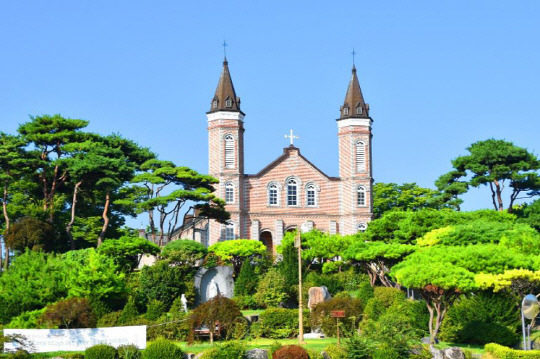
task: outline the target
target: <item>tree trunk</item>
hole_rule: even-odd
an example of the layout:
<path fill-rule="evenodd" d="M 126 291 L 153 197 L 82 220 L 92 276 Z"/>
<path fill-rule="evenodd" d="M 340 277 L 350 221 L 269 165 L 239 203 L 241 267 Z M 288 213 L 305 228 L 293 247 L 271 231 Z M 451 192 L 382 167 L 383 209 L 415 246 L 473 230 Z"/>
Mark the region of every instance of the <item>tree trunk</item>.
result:
<path fill-rule="evenodd" d="M 102 217 L 104 221 L 101 232 L 100 233 L 98 239 L 97 247 L 98 247 L 103 243 L 105 236 L 106 231 L 108 227 L 109 221 L 108 212 L 110 204 L 110 192 L 107 192 L 106 197 L 105 204 L 103 212 Z"/>
<path fill-rule="evenodd" d="M 500 184 L 498 180 L 494 180 L 494 181 L 496 192 L 498 206 L 498 210 L 501 211 L 503 211 L 504 207 L 503 208 L 502 193 Z"/>
<path fill-rule="evenodd" d="M 2 205 L 3 213 L 6 225 L 5 224 L 5 229 L 3 237 L 5 250 L 5 254 L 4 271 L 7 270 L 9 262 L 9 250 L 6 239 L 5 234 L 9 231 L 10 227 L 10 219 L 7 210 L 8 185 L 6 181 L 4 184 L 3 193 L 3 200 Z M 1 254 L 0 256 L 0 265 L 1 263 Z"/>
<path fill-rule="evenodd" d="M 433 326 L 434 312 L 432 307 L 428 302 L 426 298 L 426 301 L 427 307 L 429 314 L 429 328 L 430 342 L 433 343 L 434 343 L 434 338 L 435 338 L 433 334 L 434 330 L 433 331 Z"/>
<path fill-rule="evenodd" d="M 148 210 L 149 221 L 151 233 L 153 243 L 156 243 L 155 238 L 156 240 L 155 230 L 154 215 L 153 210 L 155 209 L 150 209 L 152 210 Z"/>
<path fill-rule="evenodd" d="M 71 219 L 67 226 L 66 227 L 66 232 L 69 238 L 71 250 L 75 250 L 75 246 L 73 238 L 71 231 L 75 220 L 75 216 L 77 200 L 77 197 L 79 189 L 82 184 L 83 181 L 79 181 L 74 187 L 72 203 L 71 210 Z"/>

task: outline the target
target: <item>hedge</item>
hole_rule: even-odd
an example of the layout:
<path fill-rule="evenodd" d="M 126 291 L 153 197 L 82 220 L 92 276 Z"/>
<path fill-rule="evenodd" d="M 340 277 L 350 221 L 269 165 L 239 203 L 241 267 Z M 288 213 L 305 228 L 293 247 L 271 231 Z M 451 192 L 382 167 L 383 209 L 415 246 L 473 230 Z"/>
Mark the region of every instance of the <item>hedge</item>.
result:
<path fill-rule="evenodd" d="M 523 359 L 540 358 L 540 350 L 529 350 L 531 351 L 515 350 L 498 344 L 490 343 L 485 346 L 485 352 L 490 354 L 496 359 Z"/>

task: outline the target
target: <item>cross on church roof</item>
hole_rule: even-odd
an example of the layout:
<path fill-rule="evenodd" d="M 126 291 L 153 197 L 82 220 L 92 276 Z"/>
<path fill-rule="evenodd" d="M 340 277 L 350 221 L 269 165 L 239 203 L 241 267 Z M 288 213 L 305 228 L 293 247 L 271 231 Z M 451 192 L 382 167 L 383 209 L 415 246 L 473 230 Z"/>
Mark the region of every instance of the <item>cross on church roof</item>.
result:
<path fill-rule="evenodd" d="M 354 48 L 353 46 L 353 50 L 351 54 L 353 59 L 353 68 L 355 65 L 355 57 L 356 53 L 354 49 Z"/>
<path fill-rule="evenodd" d="M 291 128 L 289 136 L 288 134 L 283 137 L 291 139 L 290 140 L 290 145 L 293 146 L 294 144 L 294 139 L 299 139 L 299 137 L 294 135 L 293 136 L 293 131 Z"/>
<path fill-rule="evenodd" d="M 225 42 L 227 41 L 225 39 L 222 45 L 224 49 L 224 56 L 226 59 L 226 47 L 229 45 Z"/>

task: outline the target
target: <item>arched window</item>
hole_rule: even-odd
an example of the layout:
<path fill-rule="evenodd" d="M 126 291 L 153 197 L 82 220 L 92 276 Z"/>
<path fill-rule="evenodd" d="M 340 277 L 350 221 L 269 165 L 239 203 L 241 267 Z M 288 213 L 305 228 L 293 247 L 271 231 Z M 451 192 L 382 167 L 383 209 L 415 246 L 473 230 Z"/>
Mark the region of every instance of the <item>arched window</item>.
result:
<path fill-rule="evenodd" d="M 364 142 L 360 141 L 357 141 L 355 145 L 356 147 L 356 170 L 357 172 L 361 172 L 365 171 L 366 167 L 366 150 Z"/>
<path fill-rule="evenodd" d="M 225 167 L 228 168 L 234 168 L 235 165 L 234 152 L 235 147 L 234 138 L 232 135 L 227 135 L 224 137 L 225 143 Z"/>
<path fill-rule="evenodd" d="M 235 239 L 235 232 L 236 226 L 234 222 L 230 221 L 226 223 L 225 230 L 225 240 L 231 240 Z"/>
<path fill-rule="evenodd" d="M 231 108 L 232 106 L 232 100 L 229 98 L 227 98 L 225 103 L 227 108 Z"/>
<path fill-rule="evenodd" d="M 362 232 L 364 232 L 367 228 L 367 224 L 365 223 L 359 223 L 357 226 L 357 231 Z"/>
<path fill-rule="evenodd" d="M 289 179 L 287 182 L 287 205 L 290 206 L 297 206 L 298 204 L 298 182 L 294 179 Z"/>
<path fill-rule="evenodd" d="M 358 186 L 357 189 L 357 204 L 359 207 L 363 207 L 366 206 L 366 190 L 364 186 Z"/>
<path fill-rule="evenodd" d="M 357 115 L 361 115 L 363 112 L 363 110 L 361 106 L 359 104 L 356 109 L 356 113 Z"/>
<path fill-rule="evenodd" d="M 315 184 L 311 183 L 306 186 L 306 202 L 307 206 L 317 206 L 317 190 Z"/>
<path fill-rule="evenodd" d="M 279 205 L 278 198 L 279 200 L 279 194 L 278 196 L 279 190 L 277 184 L 273 183 L 268 186 L 268 205 L 272 206 L 276 206 Z"/>
<path fill-rule="evenodd" d="M 230 182 L 227 182 L 225 186 L 225 202 L 228 203 L 234 203 L 234 184 Z"/>

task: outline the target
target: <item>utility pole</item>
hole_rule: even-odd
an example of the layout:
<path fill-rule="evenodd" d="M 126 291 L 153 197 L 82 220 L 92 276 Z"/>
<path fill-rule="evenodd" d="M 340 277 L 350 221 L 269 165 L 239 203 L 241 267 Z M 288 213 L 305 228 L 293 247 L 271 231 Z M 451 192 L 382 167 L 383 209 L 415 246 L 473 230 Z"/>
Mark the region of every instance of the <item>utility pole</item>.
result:
<path fill-rule="evenodd" d="M 301 255 L 302 251 L 301 246 L 301 233 L 299 228 L 296 234 L 295 245 L 298 249 L 298 271 L 299 275 L 298 296 L 298 300 L 299 306 L 298 310 L 299 324 L 299 329 L 298 342 L 301 346 L 305 344 L 304 340 L 303 317 L 303 311 L 302 288 L 302 262 Z"/>

